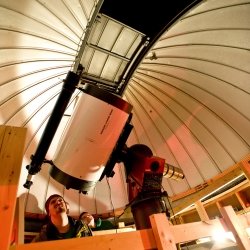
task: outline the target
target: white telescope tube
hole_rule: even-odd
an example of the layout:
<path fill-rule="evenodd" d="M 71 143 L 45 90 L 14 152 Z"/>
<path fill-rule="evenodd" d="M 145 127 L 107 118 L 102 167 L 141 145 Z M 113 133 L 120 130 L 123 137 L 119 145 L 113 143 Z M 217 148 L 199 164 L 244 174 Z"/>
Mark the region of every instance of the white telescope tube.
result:
<path fill-rule="evenodd" d="M 56 180 L 66 186 L 66 188 L 71 188 L 83 191 L 88 191 L 95 186 L 104 170 L 106 164 L 118 140 L 127 121 L 132 108 L 133 107 L 121 98 L 92 85 L 88 85 L 79 100 L 75 111 L 70 121 L 62 140 L 61 145 L 55 156 L 54 165 L 51 171 L 51 176 Z"/>

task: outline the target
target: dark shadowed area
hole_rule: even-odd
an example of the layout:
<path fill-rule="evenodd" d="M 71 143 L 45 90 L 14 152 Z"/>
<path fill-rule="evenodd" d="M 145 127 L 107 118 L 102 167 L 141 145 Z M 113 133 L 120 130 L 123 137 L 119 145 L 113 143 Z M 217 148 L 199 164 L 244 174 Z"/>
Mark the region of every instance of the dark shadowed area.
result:
<path fill-rule="evenodd" d="M 123 1 L 111 0 L 104 0 L 100 13 L 105 14 L 135 29 L 145 34 L 151 38 L 155 37 L 158 33 L 186 8 L 191 5 L 198 2 L 193 0 L 177 0 L 173 1 L 161 0 L 156 0 L 152 2 L 143 0 L 127 0 Z"/>

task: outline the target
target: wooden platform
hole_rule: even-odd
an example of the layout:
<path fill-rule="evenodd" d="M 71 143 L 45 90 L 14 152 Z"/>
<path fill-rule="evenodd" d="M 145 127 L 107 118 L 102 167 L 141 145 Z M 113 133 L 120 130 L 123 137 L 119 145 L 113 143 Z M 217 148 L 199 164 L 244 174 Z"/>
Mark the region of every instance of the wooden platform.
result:
<path fill-rule="evenodd" d="M 170 225 L 165 214 L 155 214 L 150 216 L 150 220 L 152 228 L 144 230 L 140 230 L 115 234 L 101 235 L 77 239 L 73 239 L 43 242 L 39 243 L 21 244 L 17 237 L 21 227 L 16 227 L 17 232 L 13 233 L 13 226 L 17 195 L 17 190 L 19 179 L 26 130 L 22 128 L 0 126 L 0 138 L 1 142 L 0 153 L 0 168 L 1 172 L 0 179 L 0 217 L 1 221 L 0 232 L 1 237 L 0 246 L 0 250 L 38 250 L 42 249 L 47 250 L 83 250 L 109 250 L 113 249 L 124 250 L 158 249 L 163 250 L 177 250 L 176 244 L 196 240 L 201 238 L 213 236 L 217 232 L 232 232 L 239 250 L 250 250 L 250 241 L 246 229 L 250 227 L 250 214 L 237 215 L 231 206 L 220 207 L 220 211 L 223 217 L 220 219 L 208 220 L 208 216 L 203 216 L 202 221 L 198 222 L 176 225 Z M 249 164 L 244 167 L 247 176 L 249 180 Z M 15 241 L 11 240 L 11 235 L 14 235 Z M 201 215 L 204 212 L 200 211 Z"/>
<path fill-rule="evenodd" d="M 250 242 L 247 233 L 245 229 L 249 227 L 250 214 L 237 216 L 231 206 L 223 207 L 221 211 L 223 215 L 223 219 L 217 219 L 177 225 L 170 225 L 165 214 L 156 214 L 149 217 L 152 225 L 152 229 L 141 230 L 116 234 L 102 235 L 77 239 L 62 240 L 25 244 L 21 244 L 16 246 L 12 246 L 10 250 L 41 250 L 39 249 L 53 250 L 57 249 L 64 250 L 109 250 L 113 249 L 122 250 L 140 250 L 145 249 L 176 250 L 176 244 L 178 243 L 187 242 L 206 237 L 213 236 L 215 233 L 231 231 L 235 238 L 237 245 L 240 250 L 250 250 Z"/>

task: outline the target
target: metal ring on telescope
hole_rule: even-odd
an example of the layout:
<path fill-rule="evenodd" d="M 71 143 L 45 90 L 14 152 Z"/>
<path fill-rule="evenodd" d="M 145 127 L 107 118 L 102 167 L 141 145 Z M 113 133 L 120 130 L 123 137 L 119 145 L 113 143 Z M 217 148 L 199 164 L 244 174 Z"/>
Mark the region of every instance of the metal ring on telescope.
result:
<path fill-rule="evenodd" d="M 163 176 L 166 178 L 174 179 L 177 180 L 184 179 L 184 177 L 185 177 L 183 172 L 182 169 L 175 167 L 169 164 L 165 163 L 164 168 L 164 172 Z"/>
<path fill-rule="evenodd" d="M 89 191 L 96 185 L 97 181 L 90 181 L 82 180 L 78 178 L 72 176 L 64 172 L 58 168 L 54 165 L 53 165 L 50 172 L 51 177 L 55 179 L 66 187 L 67 189 L 72 188 L 78 190 L 82 192 L 86 192 L 87 193 Z"/>
<path fill-rule="evenodd" d="M 96 86 L 90 84 L 86 84 L 85 88 L 80 90 L 86 93 L 103 101 L 125 112 L 129 114 L 131 113 L 133 107 L 132 106 L 132 105 L 127 102 L 121 98 L 121 97 L 107 91 Z"/>

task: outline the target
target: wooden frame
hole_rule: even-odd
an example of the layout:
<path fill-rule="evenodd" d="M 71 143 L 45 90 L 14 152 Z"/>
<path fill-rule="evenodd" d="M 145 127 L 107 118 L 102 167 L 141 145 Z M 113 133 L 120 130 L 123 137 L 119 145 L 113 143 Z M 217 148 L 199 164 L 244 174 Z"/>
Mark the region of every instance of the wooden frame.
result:
<path fill-rule="evenodd" d="M 97 249 L 101 250 L 116 249 L 122 250 L 133 249 L 137 250 L 144 249 L 177 250 L 176 244 L 186 242 L 213 235 L 214 230 L 223 230 L 232 232 L 236 240 L 240 250 L 245 250 L 250 249 L 250 242 L 247 233 L 245 229 L 249 227 L 250 215 L 246 214 L 237 216 L 231 206 L 221 207 L 220 209 L 223 219 L 208 220 L 206 215 L 200 203 L 196 203 L 203 221 L 178 225 L 170 225 L 165 214 L 155 214 L 150 216 L 150 220 L 152 227 L 151 229 L 140 230 L 116 234 L 102 235 L 77 239 L 73 239 L 25 244 L 20 244 L 21 240 L 17 240 L 14 245 L 10 246 L 10 240 L 12 232 L 12 228 L 16 204 L 17 192 L 25 139 L 26 129 L 12 127 L 0 126 L 0 138 L 1 142 L 0 153 L 0 168 L 1 172 L 0 179 L 0 216 L 1 222 L 0 233 L 1 237 L 0 246 L 0 250 L 38 250 L 42 249 L 49 250 L 55 249 L 66 250 L 93 250 Z M 241 167 L 249 178 L 249 160 Z"/>
<path fill-rule="evenodd" d="M 199 200 L 213 192 L 230 181 L 243 174 L 250 180 L 250 154 L 247 155 L 247 156 L 240 161 L 215 177 L 196 187 L 187 191 L 172 197 L 170 197 L 172 201 L 172 205 L 174 214 L 180 213 L 182 211 Z"/>
<path fill-rule="evenodd" d="M 100 235 L 77 239 L 70 239 L 64 240 L 43 242 L 17 245 L 12 247 L 11 250 L 38 250 L 42 249 L 49 250 L 53 250 L 57 249 L 64 250 L 80 250 L 84 248 L 86 250 L 105 250 L 114 249 L 125 250 L 129 249 L 134 250 L 150 249 L 171 250 L 176 250 L 176 244 L 178 243 L 192 241 L 201 238 L 211 236 L 213 235 L 215 231 L 231 231 L 236 239 L 239 250 L 246 250 L 250 249 L 250 242 L 247 233 L 245 229 L 249 227 L 248 222 L 250 219 L 250 215 L 239 215 L 237 216 L 231 206 L 220 208 L 223 215 L 223 219 L 217 219 L 177 225 L 170 225 L 164 213 L 151 215 L 150 218 L 152 229 L 148 229 L 122 233 L 105 235 Z"/>
<path fill-rule="evenodd" d="M 9 249 L 10 241 L 15 241 L 15 236 L 12 229 L 13 225 L 15 211 L 17 194 L 18 185 L 20 176 L 21 166 L 23 155 L 24 146 L 26 134 L 26 128 L 21 128 L 6 126 L 0 126 L 0 169 L 1 173 L 0 178 L 0 222 L 1 220 L 0 233 L 1 237 L 0 244 L 0 249 L 5 250 Z"/>
<path fill-rule="evenodd" d="M 221 207 L 229 205 L 233 207 L 237 214 L 245 213 L 250 212 L 250 208 L 248 204 L 250 200 L 250 184 L 249 180 L 245 180 L 232 188 L 212 198 L 202 202 L 200 201 L 195 202 L 195 206 L 190 207 L 186 209 L 182 212 L 175 216 L 175 221 L 181 221 L 181 223 L 189 223 L 194 222 L 198 220 L 206 220 L 213 219 L 217 217 L 221 217 L 220 209 Z M 231 200 L 230 204 L 224 201 Z M 237 203 L 238 203 L 240 207 L 236 207 Z M 233 202 L 233 198 L 235 198 L 235 202 Z M 247 192 L 247 195 L 244 193 Z"/>

